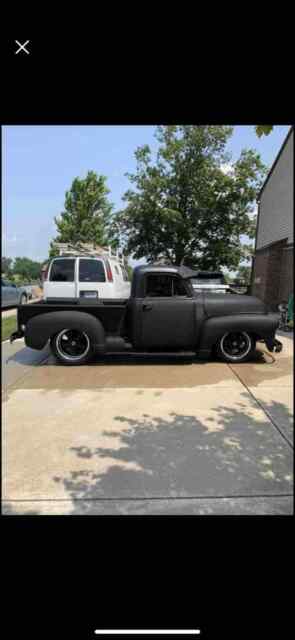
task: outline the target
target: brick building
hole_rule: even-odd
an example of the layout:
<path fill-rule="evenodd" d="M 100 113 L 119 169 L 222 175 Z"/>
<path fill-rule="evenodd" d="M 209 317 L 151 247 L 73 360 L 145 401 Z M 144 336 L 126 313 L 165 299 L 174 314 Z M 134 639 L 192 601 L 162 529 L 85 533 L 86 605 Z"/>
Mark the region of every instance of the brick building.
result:
<path fill-rule="evenodd" d="M 264 301 L 273 310 L 277 309 L 277 305 L 284 300 L 288 300 L 289 295 L 294 289 L 293 245 L 294 169 L 294 127 L 291 128 L 271 168 L 259 194 L 258 201 L 258 213 L 255 250 L 251 279 L 252 293 Z"/>

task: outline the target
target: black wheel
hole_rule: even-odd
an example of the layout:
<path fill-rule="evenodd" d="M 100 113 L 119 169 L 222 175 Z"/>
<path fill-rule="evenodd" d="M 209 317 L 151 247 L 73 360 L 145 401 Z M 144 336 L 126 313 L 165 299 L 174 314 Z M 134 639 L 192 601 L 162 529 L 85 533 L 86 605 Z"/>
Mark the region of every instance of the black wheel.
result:
<path fill-rule="evenodd" d="M 241 332 L 238 331 L 234 332 L 229 332 L 223 335 L 217 345 L 217 354 L 224 362 L 239 363 L 244 362 L 252 358 L 255 349 L 256 341 L 251 335 L 246 332 Z"/>
<path fill-rule="evenodd" d="M 56 357 L 62 364 L 71 365 L 79 365 L 84 364 L 92 358 L 94 354 L 93 342 L 87 333 L 76 329 L 63 329 L 51 339 L 50 343 L 52 351 Z"/>
<path fill-rule="evenodd" d="M 27 303 L 27 298 L 26 294 L 22 294 L 20 300 L 20 304 L 22 305 Z"/>

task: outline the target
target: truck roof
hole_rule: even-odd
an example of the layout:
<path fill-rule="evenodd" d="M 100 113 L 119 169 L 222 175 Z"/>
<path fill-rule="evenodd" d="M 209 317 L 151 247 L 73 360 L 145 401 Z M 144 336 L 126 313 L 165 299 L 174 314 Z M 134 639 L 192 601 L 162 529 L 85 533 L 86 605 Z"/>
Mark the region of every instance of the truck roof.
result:
<path fill-rule="evenodd" d="M 139 271 L 142 273 L 157 273 L 162 271 L 166 273 L 176 274 L 180 276 L 185 279 L 189 279 L 198 276 L 198 272 L 192 270 L 188 267 L 184 266 L 166 265 L 158 265 L 151 263 L 149 264 L 139 265 L 134 268 L 134 272 L 138 273 Z"/>

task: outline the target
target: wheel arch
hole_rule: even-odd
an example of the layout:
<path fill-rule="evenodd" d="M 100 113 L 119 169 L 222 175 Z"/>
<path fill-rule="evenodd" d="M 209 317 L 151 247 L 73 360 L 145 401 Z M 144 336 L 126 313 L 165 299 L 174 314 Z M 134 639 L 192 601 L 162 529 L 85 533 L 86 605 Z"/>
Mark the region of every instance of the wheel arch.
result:
<path fill-rule="evenodd" d="M 25 339 L 26 345 L 32 348 L 40 350 L 46 346 L 47 342 L 63 329 L 77 329 L 87 333 L 91 339 L 94 346 L 97 351 L 105 352 L 105 332 L 102 324 L 99 319 L 85 312 L 57 311 L 36 316 L 30 319 L 27 323 L 25 331 Z"/>
<path fill-rule="evenodd" d="M 252 314 L 246 315 L 238 316 L 226 316 L 210 318 L 204 322 L 201 332 L 198 348 L 201 352 L 207 353 L 211 352 L 214 347 L 224 334 L 233 331 L 242 331 L 246 332 L 256 340 L 265 340 L 271 338 L 274 334 L 277 327 L 277 320 L 270 316 L 256 315 Z"/>

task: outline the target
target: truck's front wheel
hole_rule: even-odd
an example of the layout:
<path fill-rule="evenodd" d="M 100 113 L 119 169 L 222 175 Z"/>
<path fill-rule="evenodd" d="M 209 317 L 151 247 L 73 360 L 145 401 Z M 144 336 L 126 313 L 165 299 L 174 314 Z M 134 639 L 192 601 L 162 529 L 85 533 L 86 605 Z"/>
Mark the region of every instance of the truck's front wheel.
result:
<path fill-rule="evenodd" d="M 52 351 L 60 363 L 68 365 L 79 365 L 84 364 L 92 358 L 94 354 L 94 350 L 91 338 L 87 333 L 76 329 L 64 329 L 50 339 L 50 343 Z"/>
<path fill-rule="evenodd" d="M 254 338 L 246 332 L 238 331 L 230 332 L 224 334 L 217 344 L 217 354 L 219 358 L 226 362 L 237 363 L 248 361 L 253 355 L 256 343 Z"/>

